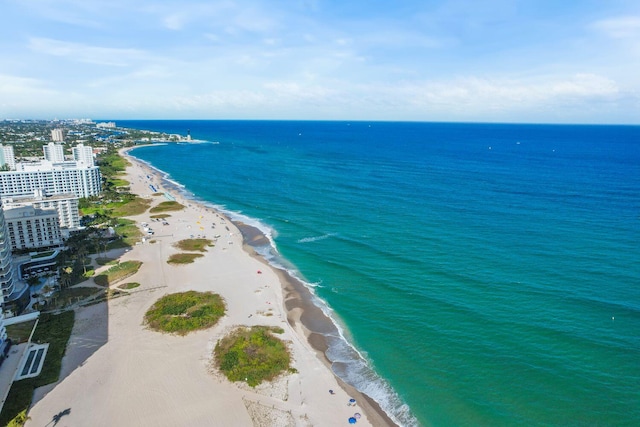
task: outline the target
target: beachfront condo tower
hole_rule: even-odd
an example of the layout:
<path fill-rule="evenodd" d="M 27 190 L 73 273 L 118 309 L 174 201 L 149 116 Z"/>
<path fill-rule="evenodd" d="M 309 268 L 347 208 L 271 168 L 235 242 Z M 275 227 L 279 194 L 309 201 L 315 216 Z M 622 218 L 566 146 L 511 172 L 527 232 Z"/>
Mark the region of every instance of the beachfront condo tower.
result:
<path fill-rule="evenodd" d="M 65 158 L 64 157 L 64 149 L 63 145 L 51 142 L 43 146 L 44 159 L 53 163 L 64 162 Z"/>
<path fill-rule="evenodd" d="M 90 167 L 94 166 L 94 162 L 93 151 L 92 147 L 86 146 L 82 144 L 78 144 L 78 145 L 72 148 L 73 155 L 73 159 L 77 162 L 82 164 L 82 165 Z"/>

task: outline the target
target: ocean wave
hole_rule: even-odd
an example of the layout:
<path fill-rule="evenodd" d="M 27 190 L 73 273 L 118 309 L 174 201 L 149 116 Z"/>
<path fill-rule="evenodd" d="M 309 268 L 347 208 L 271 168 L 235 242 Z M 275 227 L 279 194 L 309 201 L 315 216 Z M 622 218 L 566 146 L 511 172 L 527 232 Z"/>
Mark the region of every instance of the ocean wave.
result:
<path fill-rule="evenodd" d="M 388 382 L 378 375 L 366 355 L 360 352 L 349 340 L 347 330 L 340 321 L 333 309 L 329 306 L 327 302 L 316 294 L 315 289 L 319 287 L 321 282 L 310 282 L 304 279 L 296 267 L 278 253 L 275 243 L 259 252 L 269 264 L 276 268 L 283 270 L 292 277 L 298 280 L 311 292 L 313 304 L 320 308 L 330 321 L 335 325 L 338 335 L 332 334 L 326 335 L 328 347 L 326 354 L 332 365 L 332 371 L 340 378 L 377 402 L 392 420 L 399 425 L 412 427 L 420 425 L 408 406 L 395 391 Z M 245 224 L 247 218 L 243 216 Z"/>
<path fill-rule="evenodd" d="M 257 248 L 258 253 L 273 267 L 284 271 L 289 275 L 302 283 L 311 292 L 313 304 L 320 308 L 330 321 L 335 325 L 338 335 L 332 334 L 326 336 L 328 345 L 326 355 L 331 363 L 334 374 L 363 393 L 375 400 L 390 418 L 399 425 L 406 426 L 418 426 L 419 422 L 412 414 L 409 408 L 386 380 L 379 376 L 367 358 L 366 354 L 361 353 L 349 340 L 347 331 L 332 308 L 328 305 L 326 301 L 316 294 L 315 289 L 321 286 L 322 281 L 316 282 L 310 282 L 305 279 L 296 267 L 279 253 L 273 240 L 269 239 L 272 244 L 261 248 Z M 237 212 L 224 210 L 225 215 L 258 228 L 266 234 L 272 235 L 275 231 L 260 221 Z"/>
<path fill-rule="evenodd" d="M 307 243 L 319 241 L 332 237 L 336 235 L 336 233 L 329 233 L 324 235 L 302 238 L 297 240 L 297 243 Z"/>

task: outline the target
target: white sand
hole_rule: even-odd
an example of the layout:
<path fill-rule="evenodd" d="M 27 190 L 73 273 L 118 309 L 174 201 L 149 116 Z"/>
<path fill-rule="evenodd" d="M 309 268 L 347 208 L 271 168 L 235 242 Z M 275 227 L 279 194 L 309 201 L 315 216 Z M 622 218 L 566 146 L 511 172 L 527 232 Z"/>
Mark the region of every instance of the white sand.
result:
<path fill-rule="evenodd" d="M 154 243 L 144 243 L 123 254 L 120 260 L 141 260 L 143 264 L 139 272 L 126 280 L 141 283 L 129 295 L 77 310 L 74 329 L 63 364 L 61 379 L 57 384 L 37 390 L 26 426 L 53 425 L 53 416 L 69 408 L 70 412 L 59 419 L 58 426 L 347 426 L 349 418 L 357 412 L 363 414 L 357 426 L 381 425 L 379 419 L 370 410 L 371 423 L 361 406 L 347 406 L 350 397 L 307 341 L 299 325 L 294 329 L 288 323 L 282 295 L 282 286 L 275 272 L 242 249 L 242 238 L 235 226 L 212 210 L 178 197 L 178 201 L 191 205 L 180 212 L 170 212 L 169 225 L 150 221 L 150 213 L 131 218 L 139 222 L 148 221 L 155 232 Z M 264 384 L 254 389 L 242 383 L 231 383 L 212 366 L 212 351 L 217 341 L 229 330 L 238 325 L 266 325 L 282 327 L 285 331 L 280 337 L 290 344 L 297 373 L 287 374 L 274 383 Z M 213 328 L 181 337 L 150 331 L 143 324 L 144 313 L 160 296 L 185 290 L 214 291 L 226 300 L 227 315 Z M 215 246 L 192 264 L 179 266 L 167 265 L 169 255 L 179 252 L 172 244 L 193 234 L 211 237 L 221 234 Z M 150 192 L 146 176 L 151 172 L 142 165 L 135 163 L 127 170 L 132 192 L 145 196 Z M 151 197 L 154 205 L 166 199 L 162 196 Z M 152 182 L 157 188 L 161 184 L 156 176 Z"/>

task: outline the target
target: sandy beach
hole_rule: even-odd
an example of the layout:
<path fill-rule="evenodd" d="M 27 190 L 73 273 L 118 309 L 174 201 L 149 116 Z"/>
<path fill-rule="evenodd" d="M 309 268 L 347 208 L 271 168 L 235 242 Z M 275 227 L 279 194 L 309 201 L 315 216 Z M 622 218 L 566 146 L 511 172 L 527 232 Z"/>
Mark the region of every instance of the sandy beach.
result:
<path fill-rule="evenodd" d="M 76 310 L 76 321 L 62 366 L 61 378 L 58 383 L 36 390 L 27 426 L 53 425 L 55 415 L 65 412 L 56 425 L 63 426 L 332 426 L 349 425 L 348 418 L 361 413 L 357 426 L 380 426 L 393 425 L 371 401 L 334 376 L 323 353 L 323 337 L 318 333 L 334 327 L 310 300 L 308 290 L 284 272 L 269 267 L 250 245 L 263 242 L 264 237 L 254 228 L 234 223 L 213 209 L 185 199 L 162 180 L 160 174 L 129 156 L 132 165 L 126 170 L 132 193 L 151 198 L 152 206 L 168 199 L 164 196 L 152 196 L 149 185 L 169 194 L 186 207 L 182 211 L 169 212 L 168 225 L 152 221 L 148 212 L 131 218 L 139 223 L 148 222 L 155 232 L 152 239 L 125 251 L 113 251 L 110 256 L 120 255 L 120 260 L 138 260 L 144 262 L 139 272 L 127 279 L 142 284 L 128 295 Z M 243 383 L 231 383 L 212 365 L 212 352 L 216 342 L 232 329 L 241 325 L 280 326 L 285 332 L 279 337 L 289 344 L 297 372 L 284 375 L 275 381 L 252 388 Z M 143 317 L 148 308 L 163 295 L 187 290 L 210 291 L 220 294 L 225 300 L 228 312 L 215 327 L 183 336 L 164 334 L 147 329 L 143 323 Z M 215 245 L 192 264 L 175 266 L 166 263 L 170 255 L 181 252 L 173 245 L 180 240 L 199 236 L 211 239 L 219 235 Z M 351 398 L 356 400 L 355 406 L 348 405 Z M 97 274 L 107 267 L 99 267 Z"/>

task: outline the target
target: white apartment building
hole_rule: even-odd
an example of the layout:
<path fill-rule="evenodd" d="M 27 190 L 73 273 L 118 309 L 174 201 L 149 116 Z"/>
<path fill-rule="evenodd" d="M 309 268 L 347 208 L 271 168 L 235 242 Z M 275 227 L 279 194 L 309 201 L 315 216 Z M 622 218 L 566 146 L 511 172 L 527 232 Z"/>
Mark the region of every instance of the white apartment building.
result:
<path fill-rule="evenodd" d="M 4 145 L 0 144 L 0 167 L 7 165 L 10 170 L 15 170 L 16 164 L 15 165 L 14 147 L 11 145 Z"/>
<path fill-rule="evenodd" d="M 70 231 L 76 230 L 80 228 L 79 201 L 78 197 L 72 193 L 47 196 L 43 195 L 41 191 L 36 191 L 34 195 L 30 196 L 26 196 L 2 198 L 2 202 L 5 209 L 11 209 L 26 206 L 31 206 L 38 209 L 54 209 L 58 212 L 59 222 L 62 234 L 66 237 Z"/>
<path fill-rule="evenodd" d="M 53 163 L 65 162 L 64 153 L 64 148 L 62 144 L 57 144 L 52 142 L 43 146 L 44 159 Z"/>
<path fill-rule="evenodd" d="M 116 128 L 116 123 L 114 122 L 99 122 L 101 123 L 97 123 L 96 126 L 98 128 L 108 128 L 113 129 L 111 128 Z"/>
<path fill-rule="evenodd" d="M 95 166 L 92 147 L 86 146 L 82 144 L 78 144 L 78 145 L 72 148 L 73 155 L 73 159 L 78 162 L 86 166 Z"/>
<path fill-rule="evenodd" d="M 0 196 L 4 197 L 23 196 L 33 195 L 37 190 L 41 190 L 42 194 L 52 195 L 73 193 L 77 197 L 81 198 L 101 194 L 101 176 L 99 168 L 95 166 L 88 167 L 76 162 L 51 163 L 48 160 L 36 163 L 17 163 L 15 171 L 0 172 Z"/>
<path fill-rule="evenodd" d="M 54 142 L 60 142 L 64 140 L 64 133 L 63 129 L 62 129 L 56 128 L 58 129 L 53 129 L 51 132 L 51 137 Z"/>
<path fill-rule="evenodd" d="M 14 278 L 14 273 L 12 263 L 11 244 L 2 209 L 0 209 L 0 304 L 4 305 L 4 303 L 8 300 L 10 295 L 15 291 Z"/>
<path fill-rule="evenodd" d="M 56 246 L 60 246 L 63 242 L 58 219 L 58 212 L 54 209 L 37 209 L 32 206 L 24 206 L 8 209 L 4 208 L 4 217 L 12 250 L 31 248 L 35 249 Z"/>

